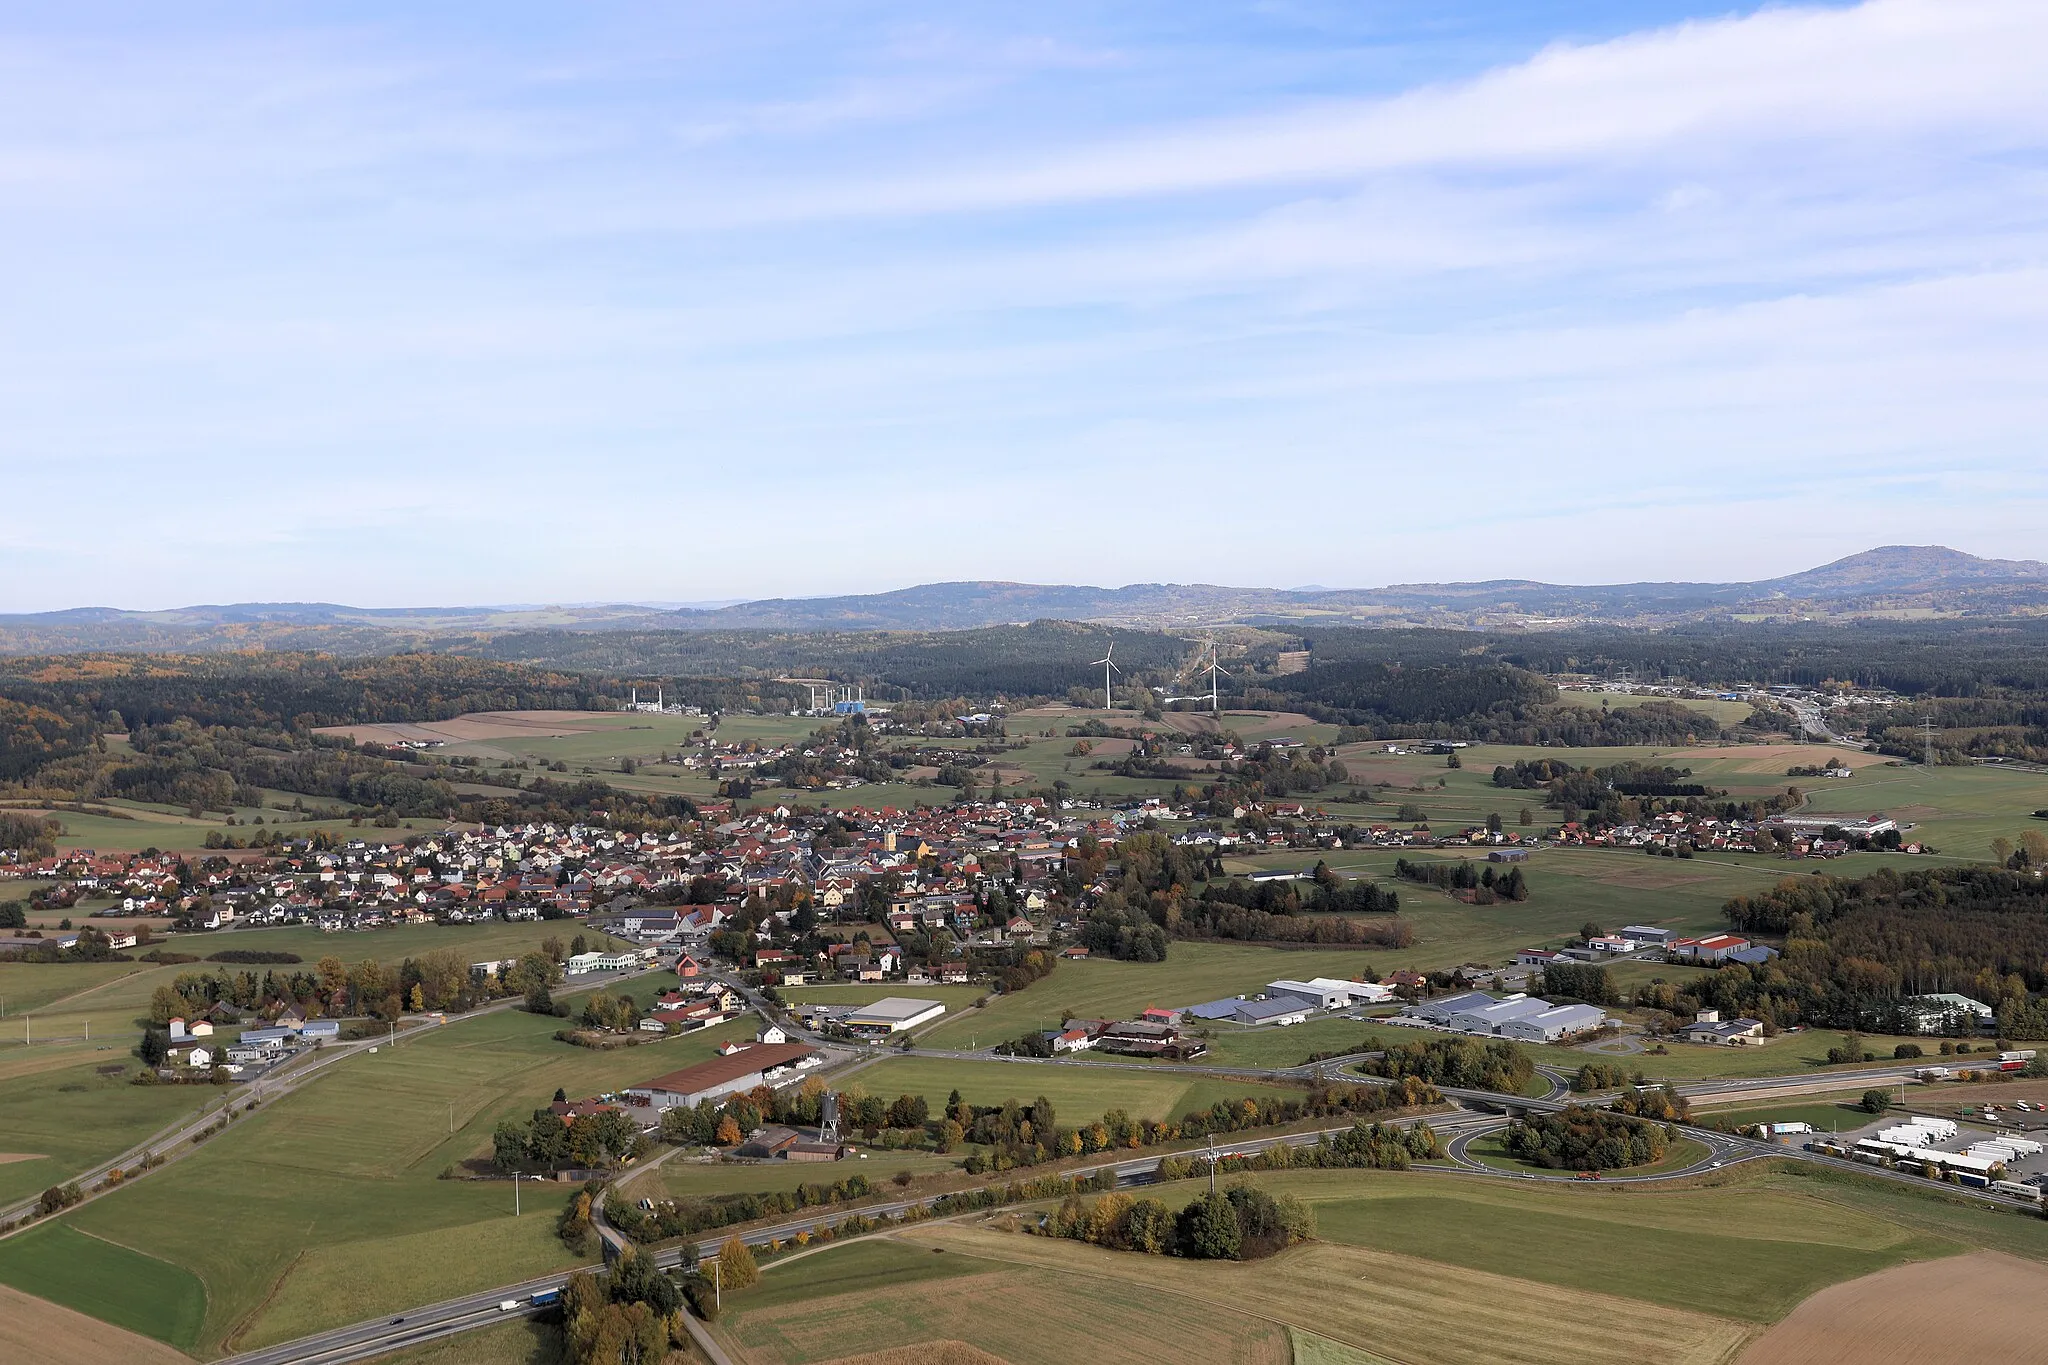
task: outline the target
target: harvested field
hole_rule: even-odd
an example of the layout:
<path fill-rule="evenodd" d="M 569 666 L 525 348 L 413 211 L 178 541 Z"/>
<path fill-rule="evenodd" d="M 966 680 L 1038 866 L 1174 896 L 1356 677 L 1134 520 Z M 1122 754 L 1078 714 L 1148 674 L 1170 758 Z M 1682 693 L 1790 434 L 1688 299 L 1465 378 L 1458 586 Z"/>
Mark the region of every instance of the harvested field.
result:
<path fill-rule="evenodd" d="M 1069 1298 L 1117 1283 L 1151 1306 L 1155 1325 L 1164 1295 L 1173 1299 L 1172 1312 L 1230 1313 L 1245 1322 L 1304 1325 L 1335 1342 L 1418 1365 L 1632 1365 L 1643 1359 L 1643 1342 L 1654 1341 L 1664 1365 L 1716 1365 L 1730 1358 L 1755 1329 L 1728 1319 L 1352 1247 L 1315 1243 L 1259 1265 L 1196 1262 L 1123 1253 L 1028 1236 L 935 1225 L 898 1235 L 903 1239 L 1032 1267 L 1064 1281 Z M 1106 1356 L 1097 1344 L 1095 1358 L 1156 1361 L 1157 1343 L 1134 1338 L 1128 1351 Z"/>
<path fill-rule="evenodd" d="M 1051 1269 L 976 1262 L 987 1269 L 951 1279 L 938 1293 L 931 1284 L 916 1283 L 801 1300 L 732 1314 L 721 1334 L 745 1365 L 802 1365 L 845 1358 L 848 1347 L 867 1347 L 866 1359 L 941 1342 L 961 1342 L 1011 1365 L 1071 1365 L 1075 1361 L 1156 1365 L 1162 1341 L 1158 1296 L 1146 1286 L 1112 1278 L 1076 1277 Z M 1222 1304 L 1176 1303 L 1171 1332 L 1178 1358 L 1239 1365 L 1289 1365 L 1292 1353 L 1284 1327 L 1237 1314 Z"/>
<path fill-rule="evenodd" d="M 610 713 L 561 711 L 471 713 L 438 722 L 352 725 L 320 728 L 316 733 L 349 737 L 358 741 L 388 744 L 437 741 L 455 743 L 512 738 L 542 738 L 580 734 L 607 727 L 606 722 L 614 719 Z"/>
<path fill-rule="evenodd" d="M 1008 1365 L 1003 1359 L 964 1342 L 946 1340 L 840 1358 L 829 1365 Z"/>
<path fill-rule="evenodd" d="M 0 1285 L 0 1357 L 14 1365 L 102 1365 L 115 1360 L 127 1365 L 189 1365 L 189 1358 L 162 1343 L 121 1329 L 43 1299 Z"/>
<path fill-rule="evenodd" d="M 43 1159 L 44 1154 L 38 1153 L 12 1153 L 0 1152 L 0 1164 Z"/>
<path fill-rule="evenodd" d="M 2048 1266 L 1993 1252 L 1980 1253 L 1900 1266 L 1820 1291 L 1762 1337 L 1740 1357 L 1740 1365 L 1880 1365 L 1963 1360 L 1999 1362 L 2041 1359 L 2048 1336 Z"/>

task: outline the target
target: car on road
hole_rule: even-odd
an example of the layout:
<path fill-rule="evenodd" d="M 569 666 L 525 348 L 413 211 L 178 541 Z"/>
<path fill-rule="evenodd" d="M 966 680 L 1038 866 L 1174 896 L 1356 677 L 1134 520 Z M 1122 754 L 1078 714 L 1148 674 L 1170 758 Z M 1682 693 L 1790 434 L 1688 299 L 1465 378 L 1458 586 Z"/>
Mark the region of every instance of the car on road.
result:
<path fill-rule="evenodd" d="M 391 1320 L 391 1325 L 402 1325 L 406 1320 L 403 1316 L 395 1317 Z"/>

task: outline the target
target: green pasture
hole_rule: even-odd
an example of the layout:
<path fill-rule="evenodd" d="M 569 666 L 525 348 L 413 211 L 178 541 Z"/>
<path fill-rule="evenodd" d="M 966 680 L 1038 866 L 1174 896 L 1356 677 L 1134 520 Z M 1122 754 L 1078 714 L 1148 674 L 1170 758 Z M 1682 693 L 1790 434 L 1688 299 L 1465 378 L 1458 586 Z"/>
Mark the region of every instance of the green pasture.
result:
<path fill-rule="evenodd" d="M 888 1150 L 864 1146 L 855 1134 L 853 1142 L 866 1156 L 856 1155 L 834 1165 L 780 1162 L 741 1163 L 718 1160 L 700 1161 L 681 1154 L 624 1183 L 621 1188 L 630 1198 L 687 1199 L 737 1193 L 767 1193 L 792 1190 L 806 1183 L 831 1183 L 857 1171 L 883 1189 L 892 1177 L 905 1170 L 917 1178 L 958 1173 L 960 1154 L 941 1155 L 929 1152 Z"/>
<path fill-rule="evenodd" d="M 490 1153 L 490 1133 L 502 1118 L 524 1118 L 561 1088 L 576 1096 L 607 1091 L 710 1057 L 718 1040 L 751 1032 L 740 1023 L 637 1048 L 595 1053 L 553 1040 L 558 1021 L 507 1011 L 461 1021 L 340 1064 L 306 1088 L 266 1105 L 173 1166 L 70 1215 L 76 1225 L 190 1269 L 206 1287 L 206 1314 L 199 1341 L 204 1351 L 222 1351 L 231 1332 L 243 1348 L 282 1340 L 379 1312 L 538 1274 L 573 1263 L 551 1230 L 570 1187 L 528 1184 L 522 1218 L 514 1220 L 509 1183 L 441 1178 Z"/>
<path fill-rule="evenodd" d="M 1276 1192 L 1292 1192 L 1314 1204 L 1321 1238 L 1475 1269 L 1759 1322 L 1775 1321 L 1820 1288 L 1910 1260 L 1953 1254 L 1966 1248 L 1956 1240 L 1896 1224 L 1880 1213 L 1786 1189 L 1765 1176 L 1732 1177 L 1725 1185 L 1681 1191 L 1593 1185 L 1564 1187 L 1442 1178 L 1415 1179 L 1371 1173 L 1304 1172 L 1264 1174 L 1257 1183 Z"/>
<path fill-rule="evenodd" d="M 0 1161 L 0 1204 L 27 1197 L 121 1153 L 207 1105 L 220 1103 L 222 1095 L 211 1087 L 135 1086 L 126 1079 L 138 1066 L 123 1051 L 17 1049 L 0 1062 L 0 1153 L 33 1156 L 28 1160 Z M 125 1063 L 119 1076 L 101 1076 L 97 1067 Z"/>
<path fill-rule="evenodd" d="M 771 1265 L 758 1286 L 742 1299 L 746 1311 L 753 1311 L 835 1295 L 955 1277 L 994 1268 L 978 1258 L 951 1254 L 936 1255 L 926 1249 L 888 1240 L 868 1240 L 830 1248 L 784 1264 Z"/>
<path fill-rule="evenodd" d="M 205 1301 L 199 1279 L 178 1266 L 83 1232 L 67 1222 L 52 1222 L 0 1241 L 0 1282 L 187 1351 L 198 1341 Z"/>
<path fill-rule="evenodd" d="M 1073 1127 L 1119 1107 L 1135 1118 L 1170 1119 L 1218 1101 L 1274 1092 L 1300 1094 L 1299 1087 L 1207 1076 L 1165 1068 L 1086 1067 L 920 1057 L 891 1057 L 860 1070 L 847 1082 L 877 1096 L 922 1095 L 936 1112 L 956 1088 L 969 1104 L 992 1106 L 1013 1099 L 1027 1105 L 1040 1095 L 1050 1100 L 1061 1123 Z"/>
<path fill-rule="evenodd" d="M 394 964 L 441 948 L 453 949 L 471 961 L 499 960 L 536 950 L 547 938 L 560 938 L 565 944 L 580 932 L 595 945 L 601 942 L 620 948 L 627 945 L 579 922 L 551 921 L 508 923 L 495 921 L 473 925 L 393 924 L 370 930 L 329 933 L 308 925 L 232 930 L 176 936 L 162 946 L 170 950 L 204 956 L 229 949 L 297 953 L 308 966 L 329 955 L 351 963 L 371 958 Z M 182 970 L 243 969 L 230 964 L 191 964 Z"/>

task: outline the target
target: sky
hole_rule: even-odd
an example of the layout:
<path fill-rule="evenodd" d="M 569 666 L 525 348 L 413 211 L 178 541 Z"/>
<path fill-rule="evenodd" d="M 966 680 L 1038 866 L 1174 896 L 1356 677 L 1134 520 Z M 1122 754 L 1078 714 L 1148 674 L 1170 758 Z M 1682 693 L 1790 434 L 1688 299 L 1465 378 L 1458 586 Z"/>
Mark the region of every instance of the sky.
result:
<path fill-rule="evenodd" d="M 0 3 L 0 611 L 305 599 L 373 605 L 712 600 L 877 591 L 944 579 L 1354 586 L 1512 576 L 1572 582 L 1768 578 L 1888 542 L 2048 559 L 2048 5 L 2038 0 L 1897 0 L 1752 8 L 1651 0 L 1382 0 L 690 3 Z"/>

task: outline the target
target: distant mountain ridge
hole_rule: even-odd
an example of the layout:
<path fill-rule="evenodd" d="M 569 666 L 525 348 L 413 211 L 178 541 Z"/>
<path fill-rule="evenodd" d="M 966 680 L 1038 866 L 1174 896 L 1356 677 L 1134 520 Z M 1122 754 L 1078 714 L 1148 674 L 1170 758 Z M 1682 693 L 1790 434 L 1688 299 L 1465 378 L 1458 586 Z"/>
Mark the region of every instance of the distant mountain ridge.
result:
<path fill-rule="evenodd" d="M 0 617 L 0 652 L 18 654 L 105 650 L 320 649 L 348 653 L 446 647 L 464 637 L 479 640 L 518 631 L 947 631 L 1049 619 L 1168 631 L 1237 624 L 1293 629 L 1336 626 L 1534 627 L 1591 621 L 1639 628 L 1720 617 L 1842 617 L 1930 612 L 1981 617 L 2048 612 L 2048 562 L 1982 558 L 1941 546 L 1883 546 L 1792 575 L 1746 583 L 1645 582 L 1605 585 L 1561 585 L 1515 579 L 1351 589 L 1282 590 L 1203 584 L 1132 584 L 1114 588 L 987 581 L 935 583 L 875 594 L 754 600 L 721 607 L 668 610 L 645 606 L 360 608 L 330 603 L 239 603 L 150 612 L 94 607 Z"/>

